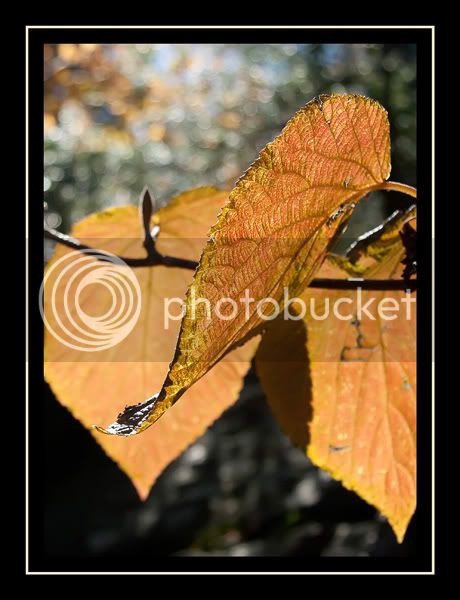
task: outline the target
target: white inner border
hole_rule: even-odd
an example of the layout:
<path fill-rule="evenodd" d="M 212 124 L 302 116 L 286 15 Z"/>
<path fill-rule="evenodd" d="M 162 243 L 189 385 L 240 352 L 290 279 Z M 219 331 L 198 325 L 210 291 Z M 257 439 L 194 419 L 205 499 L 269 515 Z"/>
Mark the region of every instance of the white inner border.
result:
<path fill-rule="evenodd" d="M 29 507 L 28 503 L 29 493 L 28 481 L 29 471 L 28 459 L 29 415 L 28 411 L 29 391 L 28 346 L 28 297 L 28 277 L 29 269 L 27 247 L 26 252 L 26 351 L 25 373 L 26 393 L 26 481 L 26 507 L 25 522 L 26 574 L 84 575 L 89 574 L 115 575 L 146 574 L 164 575 L 217 574 L 288 575 L 293 574 L 324 575 L 373 574 L 378 575 L 407 574 L 424 574 L 429 575 L 435 573 L 435 551 L 434 547 L 435 531 L 434 521 L 435 499 L 434 489 L 435 481 L 434 456 L 435 430 L 434 397 L 434 354 L 434 245 L 433 243 L 432 254 L 433 263 L 432 298 L 433 316 L 432 330 L 432 458 L 432 570 L 424 572 L 317 572 L 235 572 L 131 572 L 35 572 L 29 571 L 29 549 L 28 545 L 29 529 Z M 54 25 L 46 26 L 30 25 L 25 28 L 26 38 L 25 42 L 26 50 L 26 67 L 25 71 L 26 105 L 25 176 L 26 221 L 25 226 L 25 237 L 28 241 L 28 225 L 29 221 L 28 206 L 28 180 L 29 166 L 28 155 L 29 151 L 28 142 L 29 133 L 28 104 L 29 88 L 28 84 L 29 74 L 28 54 L 29 48 L 29 30 L 34 29 L 421 29 L 430 29 L 432 33 L 432 185 L 432 236 L 434 241 L 435 222 L 434 205 L 435 191 L 434 150 L 435 128 L 434 124 L 435 98 L 434 90 L 435 82 L 435 29 L 434 25 L 416 26 L 378 26 L 374 25 L 366 26 L 303 26 L 299 25 L 283 26 L 224 26 L 220 25 L 210 26 L 176 26 L 172 25 L 164 26 L 78 26 L 68 25 L 58 26 Z"/>

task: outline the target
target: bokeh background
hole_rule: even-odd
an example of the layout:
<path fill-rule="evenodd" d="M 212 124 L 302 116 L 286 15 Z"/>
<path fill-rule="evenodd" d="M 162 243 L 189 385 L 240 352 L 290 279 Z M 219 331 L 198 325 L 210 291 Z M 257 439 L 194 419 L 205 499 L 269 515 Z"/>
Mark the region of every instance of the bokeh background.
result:
<path fill-rule="evenodd" d="M 292 44 L 278 45 L 129 45 L 65 44 L 44 47 L 44 199 L 48 205 L 47 224 L 67 233 L 75 221 L 103 207 L 135 203 L 146 183 L 161 205 L 177 193 L 204 184 L 228 189 L 257 157 L 259 151 L 280 132 L 287 120 L 310 99 L 320 93 L 361 93 L 377 99 L 389 111 L 392 145 L 392 179 L 416 185 L 416 49 L 414 45 Z M 89 434 L 55 400 L 49 388 L 46 392 L 46 431 L 45 542 L 48 555 L 89 557 L 179 555 L 337 556 L 412 555 L 415 551 L 415 520 L 403 545 L 397 545 L 387 523 L 369 506 L 312 465 L 299 450 L 292 448 L 273 420 L 255 375 L 251 370 L 239 400 L 210 430 L 164 472 L 145 503 L 139 502 L 128 480 L 107 457 Z M 395 194 L 373 194 L 372 200 L 362 202 L 348 229 L 347 236 L 359 235 L 399 207 L 407 206 L 407 199 Z M 45 244 L 45 258 L 49 258 L 53 245 Z"/>

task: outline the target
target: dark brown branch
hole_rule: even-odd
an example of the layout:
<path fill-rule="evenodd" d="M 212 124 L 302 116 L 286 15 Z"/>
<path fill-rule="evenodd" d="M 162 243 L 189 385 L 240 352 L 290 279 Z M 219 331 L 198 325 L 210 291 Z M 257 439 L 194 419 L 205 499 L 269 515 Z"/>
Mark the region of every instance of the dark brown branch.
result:
<path fill-rule="evenodd" d="M 359 288 L 365 291 L 413 291 L 417 289 L 417 281 L 413 280 L 405 281 L 401 279 L 336 279 L 316 278 L 310 282 L 309 287 L 314 288 L 337 290 L 355 290 Z"/>
<path fill-rule="evenodd" d="M 416 289 L 416 280 L 393 280 L 335 279 L 317 278 L 310 283 L 309 287 L 316 288 L 336 290 L 355 290 L 359 288 L 363 290 L 383 291 L 406 290 L 412 291 Z M 195 261 L 160 254 L 154 246 L 153 252 L 144 258 L 117 257 L 131 267 L 149 267 L 163 265 L 161 266 L 180 268 L 195 270 L 199 263 Z M 77 240 L 66 235 L 60 233 L 53 229 L 45 228 L 44 233 L 45 238 L 62 244 L 77 251 L 91 251 L 95 253 L 95 257 L 99 260 L 104 260 L 103 256 L 97 254 L 97 250 L 81 243 Z"/>
<path fill-rule="evenodd" d="M 144 258 L 134 258 L 119 256 L 118 258 L 131 267 L 149 267 L 162 265 L 163 266 L 181 268 L 195 270 L 198 264 L 196 261 L 163 255 L 155 249 Z M 83 251 L 94 252 L 97 259 L 104 261 L 104 257 L 98 253 L 96 249 L 81 243 L 77 240 L 61 233 L 53 229 L 45 228 L 44 233 L 45 238 L 62 244 L 77 251 Z"/>
<path fill-rule="evenodd" d="M 156 241 L 159 231 L 158 225 L 152 230 L 150 229 L 151 219 L 155 211 L 155 201 L 146 186 L 141 194 L 139 204 L 141 225 L 144 233 L 143 245 L 147 253 L 146 258 L 117 257 L 129 267 L 144 267 L 163 266 L 195 270 L 199 264 L 195 261 L 163 255 L 156 248 Z M 308 286 L 314 288 L 337 290 L 354 290 L 359 289 L 373 291 L 392 291 L 396 290 L 411 291 L 416 290 L 416 280 L 389 280 L 352 278 L 348 279 L 338 279 L 316 278 Z M 376 239 L 388 228 L 389 228 L 401 213 L 401 211 L 396 211 L 379 226 L 359 237 L 347 250 L 346 254 L 350 259 L 356 258 L 363 248 Z M 77 251 L 93 252 L 96 259 L 104 261 L 104 255 L 99 251 L 53 229 L 45 227 L 44 234 L 45 238 L 62 244 Z"/>

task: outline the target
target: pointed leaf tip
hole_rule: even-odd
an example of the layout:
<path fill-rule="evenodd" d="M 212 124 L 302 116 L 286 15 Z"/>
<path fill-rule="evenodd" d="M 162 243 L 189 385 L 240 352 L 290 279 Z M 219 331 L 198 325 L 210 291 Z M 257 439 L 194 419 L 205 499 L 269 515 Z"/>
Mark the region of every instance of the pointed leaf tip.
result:
<path fill-rule="evenodd" d="M 126 436 L 134 435 L 141 432 L 145 427 L 145 421 L 154 410 L 158 394 L 156 394 L 144 402 L 129 406 L 126 406 L 123 412 L 119 414 L 116 421 L 105 428 L 96 426 L 97 430 L 103 433 L 111 435 Z"/>

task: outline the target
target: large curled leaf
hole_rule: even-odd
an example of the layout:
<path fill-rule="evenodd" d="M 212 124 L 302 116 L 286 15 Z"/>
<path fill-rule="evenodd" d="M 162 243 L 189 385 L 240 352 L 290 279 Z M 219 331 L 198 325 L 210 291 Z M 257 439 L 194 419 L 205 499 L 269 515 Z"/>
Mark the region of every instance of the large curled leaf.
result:
<path fill-rule="evenodd" d="M 308 289 L 302 296 L 308 309 L 304 320 L 291 322 L 275 321 L 265 335 L 257 354 L 257 370 L 271 407 L 280 424 L 294 443 L 304 448 L 313 462 L 379 509 L 388 519 L 401 542 L 416 505 L 416 315 L 414 306 L 401 300 L 409 298 L 404 291 L 383 292 L 367 291 L 362 293 L 362 305 L 371 302 L 368 308 L 371 318 L 363 311 L 360 320 L 356 316 L 358 301 L 357 292 Z M 332 257 L 324 263 L 318 276 L 332 278 L 363 277 L 367 279 L 401 277 L 405 251 L 400 235 L 402 224 L 415 215 L 413 209 L 383 231 L 380 238 L 364 247 L 355 247 L 360 251 L 355 262 L 339 257 Z M 381 319 L 377 304 L 384 299 L 387 307 L 400 306 L 399 312 L 381 312 L 397 318 L 391 320 Z M 332 305 L 339 299 L 344 299 L 340 311 L 353 316 L 352 320 L 340 320 L 333 314 Z M 328 301 L 330 309 L 329 316 L 322 320 L 313 319 L 311 305 L 316 315 L 324 316 Z M 408 318 L 407 305 L 412 308 Z"/>
<path fill-rule="evenodd" d="M 321 264 L 332 239 L 342 222 L 348 218 L 355 204 L 368 192 L 379 187 L 390 174 L 390 151 L 389 126 L 386 111 L 375 101 L 355 95 L 323 95 L 309 103 L 291 119 L 278 137 L 262 151 L 260 157 L 248 170 L 233 189 L 216 225 L 212 228 L 192 284 L 187 294 L 187 307 L 173 361 L 164 383 L 155 399 L 139 407 L 130 407 L 104 432 L 128 436 L 146 429 L 179 399 L 181 395 L 229 351 L 267 325 L 260 313 L 269 316 L 273 306 L 269 304 L 257 312 L 257 303 L 268 296 L 283 306 L 284 288 L 292 295 L 296 295 L 306 287 Z M 248 311 L 242 300 L 246 292 L 254 300 Z M 210 319 L 205 304 L 195 305 L 197 299 L 210 301 Z M 217 308 L 227 318 L 219 318 Z"/>
<path fill-rule="evenodd" d="M 183 298 L 193 275 L 189 270 L 157 267 L 131 269 L 141 288 L 141 310 L 137 324 L 126 338 L 109 349 L 90 353 L 70 348 L 53 337 L 47 328 L 45 335 L 45 376 L 60 403 L 88 428 L 105 451 L 131 479 L 141 497 L 146 497 L 153 483 L 163 469 L 189 445 L 236 400 L 255 348 L 256 340 L 232 353 L 195 386 L 163 419 L 142 436 L 130 440 L 103 435 L 92 429 L 93 424 L 108 421 L 116 410 L 121 411 L 128 402 L 141 402 L 164 381 L 176 342 L 180 321 L 170 321 L 167 330 L 164 324 L 164 298 Z M 158 250 L 164 253 L 197 260 L 200 256 L 206 235 L 228 195 L 211 188 L 200 188 L 179 196 L 153 216 L 152 225 L 160 225 L 161 230 L 157 243 Z M 106 210 L 84 219 L 74 227 L 72 234 L 88 245 L 116 254 L 135 258 L 145 256 L 138 212 L 134 205 Z M 61 258 L 68 257 L 70 268 L 57 286 L 56 279 L 63 271 L 57 268 L 47 280 L 45 287 L 45 314 L 50 324 L 57 329 L 56 316 L 65 317 L 64 294 L 72 276 L 77 272 L 83 255 L 59 245 L 47 269 L 48 274 Z M 110 305 L 111 296 L 103 286 L 93 284 L 83 291 L 80 298 L 80 307 L 95 316 L 103 314 Z M 91 258 L 88 263 L 95 268 L 103 264 Z M 53 287 L 56 291 L 55 308 L 51 304 Z M 70 305 L 70 310 L 75 317 L 75 305 Z"/>

